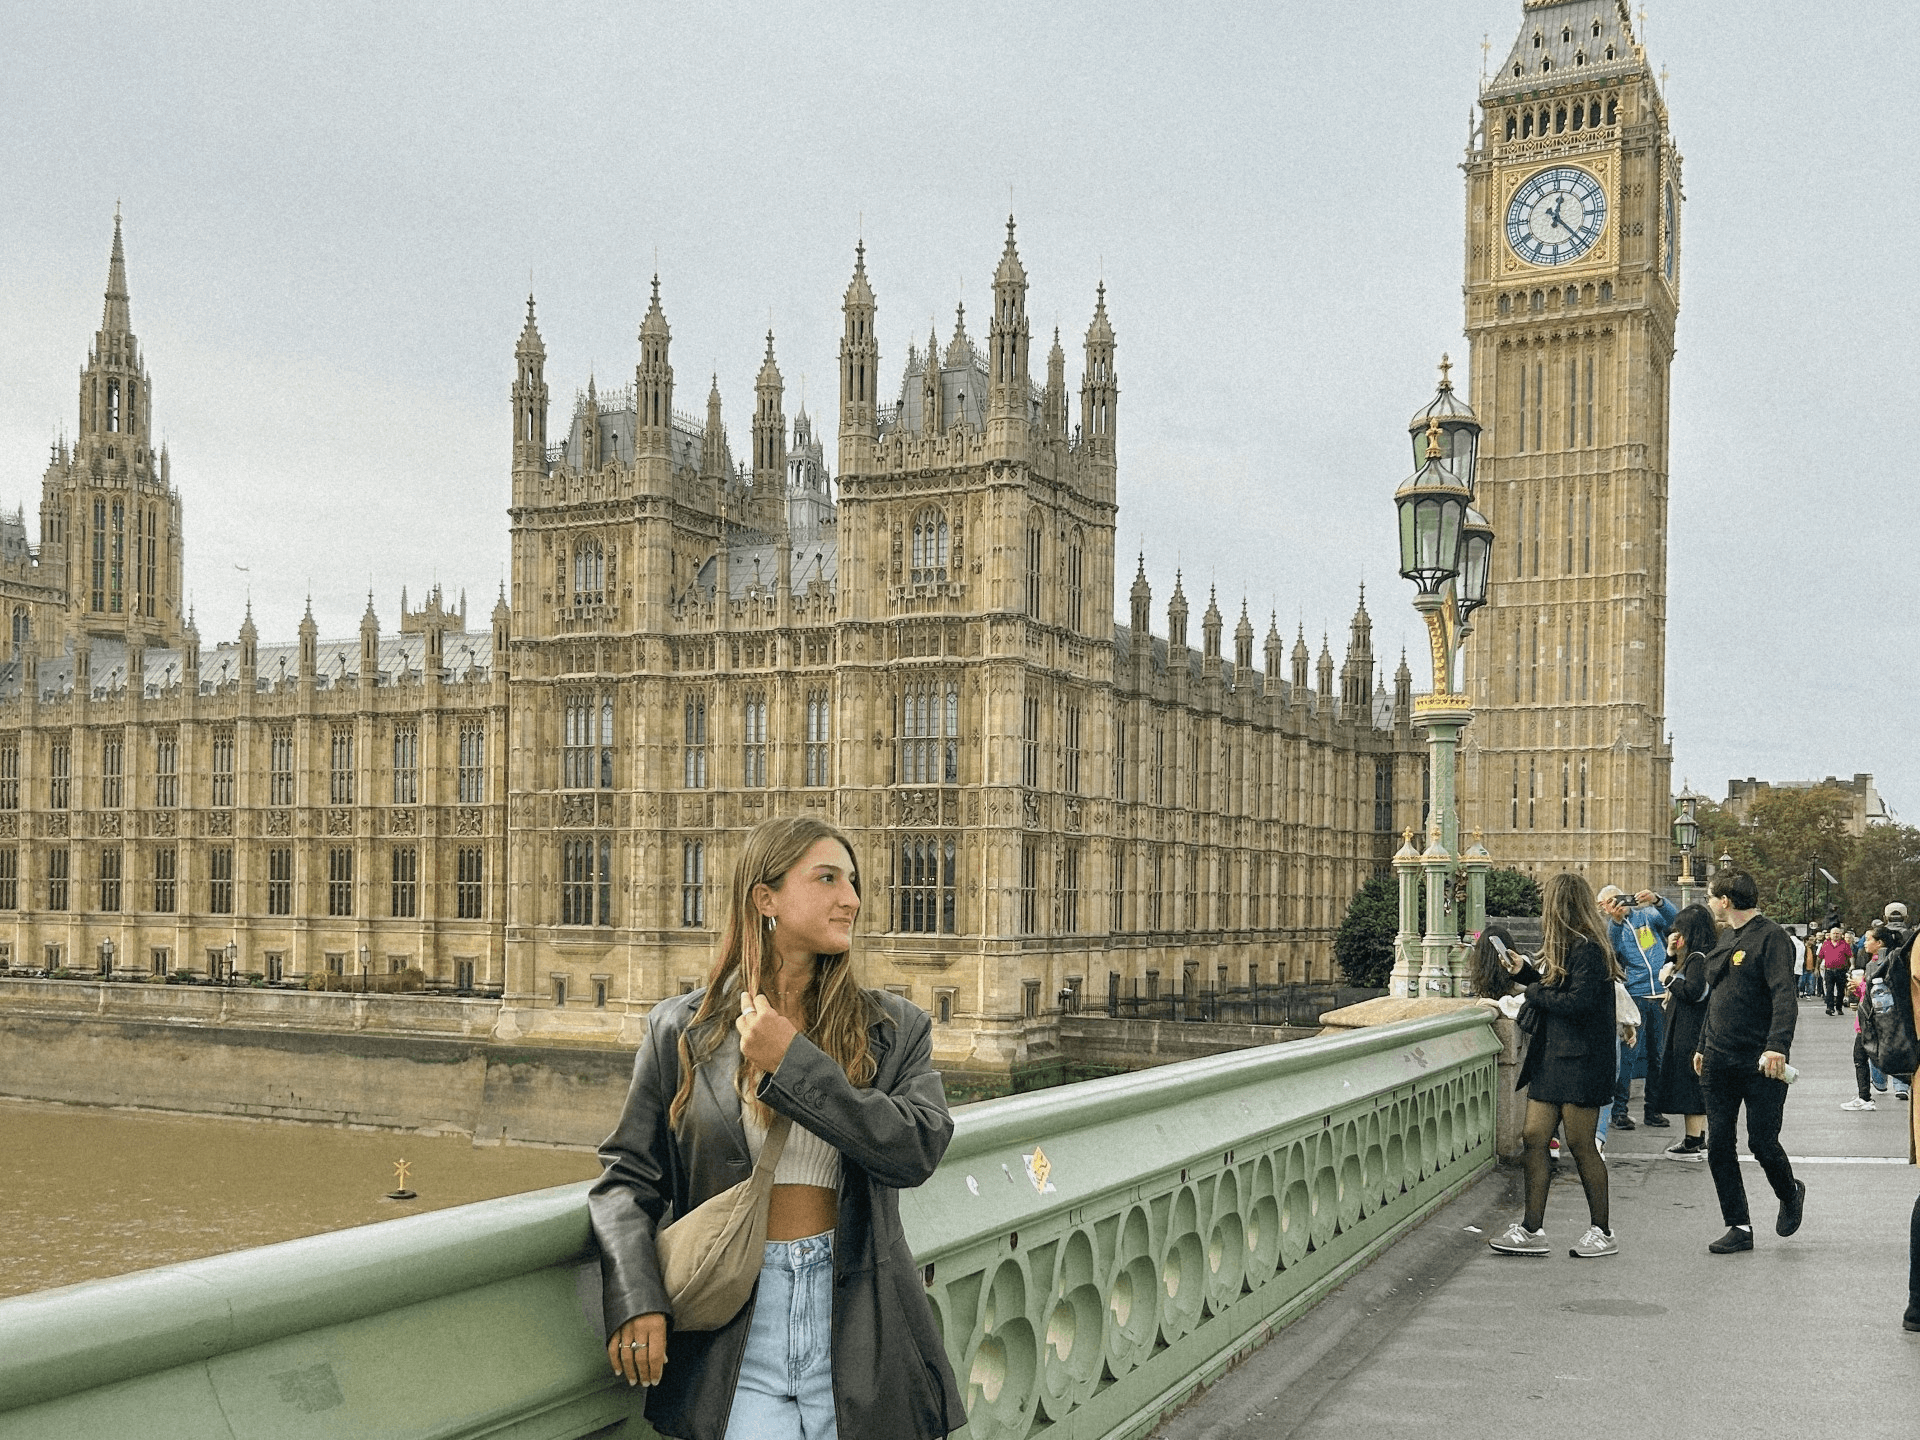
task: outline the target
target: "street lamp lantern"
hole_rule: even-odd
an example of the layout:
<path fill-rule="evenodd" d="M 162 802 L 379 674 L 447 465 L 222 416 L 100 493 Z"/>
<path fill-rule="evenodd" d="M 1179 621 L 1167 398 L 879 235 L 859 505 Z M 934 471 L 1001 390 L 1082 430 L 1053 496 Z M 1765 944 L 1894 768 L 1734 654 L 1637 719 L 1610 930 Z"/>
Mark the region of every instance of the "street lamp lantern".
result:
<path fill-rule="evenodd" d="M 1415 582 L 1422 596 L 1435 595 L 1459 574 L 1462 560 L 1462 531 L 1473 494 L 1442 458 L 1439 422 L 1429 421 L 1426 462 L 1397 489 L 1395 497 L 1400 523 L 1401 576 Z"/>
<path fill-rule="evenodd" d="M 1693 791 L 1683 781 L 1683 790 L 1676 798 L 1678 810 L 1672 825 L 1672 835 L 1675 846 L 1682 852 L 1682 870 L 1679 879 L 1683 902 L 1687 900 L 1686 890 L 1696 882 L 1692 870 L 1692 854 L 1698 842 L 1699 827 L 1696 815 L 1697 806 L 1708 798 Z"/>
<path fill-rule="evenodd" d="M 1462 553 L 1457 600 L 1463 630 L 1471 614 L 1486 603 L 1494 531 L 1484 516 L 1470 506 L 1467 510 L 1462 529 Z"/>

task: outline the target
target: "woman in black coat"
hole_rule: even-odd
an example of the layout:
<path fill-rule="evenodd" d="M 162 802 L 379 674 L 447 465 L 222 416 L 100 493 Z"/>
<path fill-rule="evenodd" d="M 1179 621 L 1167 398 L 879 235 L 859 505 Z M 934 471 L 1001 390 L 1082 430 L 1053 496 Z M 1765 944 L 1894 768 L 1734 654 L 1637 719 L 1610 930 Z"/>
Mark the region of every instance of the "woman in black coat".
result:
<path fill-rule="evenodd" d="M 1556 1129 L 1562 1127 L 1586 1194 L 1591 1226 L 1569 1252 L 1577 1258 L 1594 1258 L 1618 1253 L 1611 1231 L 1607 1170 L 1594 1140 L 1600 1107 L 1611 1104 L 1617 1059 L 1614 984 L 1621 972 L 1607 940 L 1608 930 L 1585 878 L 1567 872 L 1550 878 L 1544 892 L 1540 979 L 1528 986 L 1519 1022 L 1532 1036 L 1516 1085 L 1529 1090 L 1523 1132 L 1526 1203 L 1524 1218 L 1488 1243 L 1500 1254 L 1548 1255 L 1544 1219 L 1550 1176 L 1548 1145 Z"/>
<path fill-rule="evenodd" d="M 1649 1101 L 1649 1111 L 1684 1116 L 1685 1136 L 1665 1151 L 1668 1158 L 1689 1161 L 1705 1160 L 1705 1101 L 1698 1077 L 1694 1074 L 1692 1060 L 1704 1021 L 1709 987 L 1706 977 L 1706 958 L 1717 942 L 1717 931 L 1710 912 L 1700 903 L 1685 906 L 1675 917 L 1667 941 L 1670 959 L 1659 977 L 1667 992 L 1665 1038 L 1658 1095 Z"/>

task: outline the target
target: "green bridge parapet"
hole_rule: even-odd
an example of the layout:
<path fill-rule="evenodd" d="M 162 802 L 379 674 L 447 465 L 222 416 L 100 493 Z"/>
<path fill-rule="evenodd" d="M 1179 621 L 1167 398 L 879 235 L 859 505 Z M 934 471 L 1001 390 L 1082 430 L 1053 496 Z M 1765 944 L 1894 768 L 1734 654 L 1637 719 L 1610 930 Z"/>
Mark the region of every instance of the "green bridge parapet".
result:
<path fill-rule="evenodd" d="M 970 1440 L 1010 1440 L 1040 1428 L 1061 1440 L 1131 1440 L 1493 1165 L 1499 1040 L 1479 1009 L 1217 1056 L 966 1107 L 939 1171 L 901 1206 L 969 1412 Z M 612 1382 L 601 1345 L 598 1284 L 581 1184 L 405 1218 L 0 1301 L 0 1431 L 13 1440 L 137 1436 L 144 1440 L 293 1440 L 297 1437 L 504 1438 L 649 1437 L 638 1394 Z"/>

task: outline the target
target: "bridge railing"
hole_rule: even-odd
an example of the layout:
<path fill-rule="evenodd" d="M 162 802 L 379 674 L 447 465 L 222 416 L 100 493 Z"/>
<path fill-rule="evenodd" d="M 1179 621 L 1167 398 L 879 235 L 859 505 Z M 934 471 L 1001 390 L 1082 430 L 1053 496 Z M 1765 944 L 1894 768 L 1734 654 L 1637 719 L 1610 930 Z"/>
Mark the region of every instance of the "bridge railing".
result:
<path fill-rule="evenodd" d="M 1133 1438 L 1493 1164 L 1498 1042 L 1483 1013 L 1471 1010 L 1292 1044 L 1241 1051 L 967 1107 L 936 1176 L 902 1198 L 903 1216 L 968 1407 L 971 1440 L 1005 1440 L 1042 1428 L 1060 1438 Z M 637 1394 L 611 1382 L 602 1350 L 598 1293 L 581 1184 L 351 1229 L 0 1302 L 0 1430 L 14 1440 L 93 1434 L 180 1437 L 648 1437 Z"/>

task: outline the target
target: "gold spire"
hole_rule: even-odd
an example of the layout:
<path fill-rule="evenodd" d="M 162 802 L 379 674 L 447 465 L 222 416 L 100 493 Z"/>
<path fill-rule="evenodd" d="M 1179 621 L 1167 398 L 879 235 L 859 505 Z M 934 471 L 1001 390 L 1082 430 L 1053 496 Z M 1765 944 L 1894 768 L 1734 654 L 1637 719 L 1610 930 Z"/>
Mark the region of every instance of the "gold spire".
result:
<path fill-rule="evenodd" d="M 1427 429 L 1427 446 L 1426 457 L 1429 462 L 1438 461 L 1443 457 L 1440 438 L 1441 430 L 1437 417 L 1430 417 Z"/>

